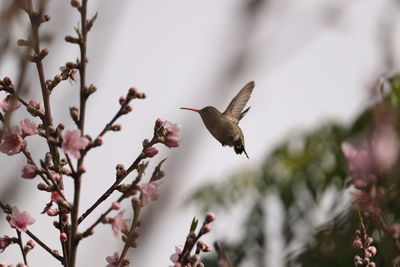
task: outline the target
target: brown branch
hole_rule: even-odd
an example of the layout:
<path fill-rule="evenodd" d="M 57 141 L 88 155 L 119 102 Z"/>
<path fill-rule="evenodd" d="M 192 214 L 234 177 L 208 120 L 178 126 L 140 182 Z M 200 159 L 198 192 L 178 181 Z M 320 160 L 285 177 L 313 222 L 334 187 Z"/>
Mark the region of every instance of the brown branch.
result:
<path fill-rule="evenodd" d="M 86 55 L 87 41 L 87 0 L 82 0 L 81 6 L 78 10 L 80 11 L 81 19 L 81 28 L 79 36 L 80 56 L 80 63 L 79 67 L 80 79 L 80 112 L 78 124 L 78 127 L 81 131 L 81 135 L 84 136 L 84 131 L 86 108 L 86 103 L 88 95 L 86 85 L 86 67 L 87 59 Z M 76 261 L 77 248 L 80 239 L 77 235 L 78 231 L 78 219 L 80 199 L 81 181 L 82 173 L 80 172 L 74 175 L 74 198 L 73 207 L 71 215 L 71 229 L 69 243 L 70 248 L 69 261 L 71 267 L 75 267 Z M 78 171 L 81 166 L 82 166 L 84 161 L 85 156 L 84 153 L 78 161 L 77 167 Z"/>
<path fill-rule="evenodd" d="M 132 204 L 134 213 L 134 217 L 132 221 L 130 229 L 127 235 L 123 249 L 120 256 L 116 267 L 121 267 L 125 259 L 125 257 L 130 247 L 134 247 L 136 246 L 135 241 L 137 237 L 137 234 L 136 229 L 139 224 L 139 217 L 142 206 L 141 202 L 138 198 L 137 201 L 132 200 Z"/>
<path fill-rule="evenodd" d="M 25 233 L 29 236 L 37 243 L 48 252 L 55 258 L 61 262 L 63 262 L 63 257 L 56 253 L 54 251 L 31 232 L 28 230 L 27 229 Z"/>
<path fill-rule="evenodd" d="M 26 252 L 25 253 L 24 248 L 22 242 L 21 233 L 20 231 L 16 229 L 17 234 L 18 238 L 18 244 L 20 248 L 23 258 L 25 266 L 26 265 L 28 265 L 27 261 Z"/>
<path fill-rule="evenodd" d="M 93 210 L 110 196 L 121 182 L 134 170 L 136 169 L 141 160 L 145 158 L 141 152 L 140 154 L 127 170 L 125 174 L 118 177 L 114 183 L 107 189 L 105 193 L 104 192 L 97 201 L 80 216 L 77 223 L 81 223 Z"/>

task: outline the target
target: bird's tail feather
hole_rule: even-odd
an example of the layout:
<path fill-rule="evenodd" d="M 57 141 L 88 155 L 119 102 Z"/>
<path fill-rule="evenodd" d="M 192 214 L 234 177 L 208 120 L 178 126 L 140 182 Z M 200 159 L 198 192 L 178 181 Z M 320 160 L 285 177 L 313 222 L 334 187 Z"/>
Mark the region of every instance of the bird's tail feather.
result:
<path fill-rule="evenodd" d="M 239 121 L 246 115 L 250 108 L 249 106 L 247 109 L 246 109 L 240 114 Z"/>
<path fill-rule="evenodd" d="M 237 154 L 242 154 L 244 152 L 247 158 L 249 159 L 249 157 L 243 145 L 244 144 L 239 143 L 235 144 L 234 149 L 234 150 L 236 153 Z"/>

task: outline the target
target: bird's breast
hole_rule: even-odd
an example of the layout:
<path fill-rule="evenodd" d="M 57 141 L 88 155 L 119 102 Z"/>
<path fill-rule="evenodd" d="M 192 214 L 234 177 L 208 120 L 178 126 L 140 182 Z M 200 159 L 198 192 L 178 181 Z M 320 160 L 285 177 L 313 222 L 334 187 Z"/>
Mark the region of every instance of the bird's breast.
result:
<path fill-rule="evenodd" d="M 206 127 L 209 131 L 220 143 L 224 145 L 233 146 L 240 137 L 241 131 L 238 125 L 232 122 L 228 119 L 227 118 L 223 118 L 223 119 L 211 121 L 204 121 L 204 123 Z"/>

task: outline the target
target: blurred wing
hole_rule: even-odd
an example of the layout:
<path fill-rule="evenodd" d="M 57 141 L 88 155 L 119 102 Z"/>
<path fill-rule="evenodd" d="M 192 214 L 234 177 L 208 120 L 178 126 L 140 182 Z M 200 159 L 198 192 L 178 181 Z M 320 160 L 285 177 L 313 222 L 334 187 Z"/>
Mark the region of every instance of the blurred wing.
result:
<path fill-rule="evenodd" d="M 250 82 L 246 84 L 232 100 L 225 111 L 222 113 L 225 115 L 230 119 L 235 122 L 238 123 L 242 116 L 241 115 L 242 111 L 244 108 L 250 97 L 252 92 L 255 85 L 254 81 L 250 81 Z"/>

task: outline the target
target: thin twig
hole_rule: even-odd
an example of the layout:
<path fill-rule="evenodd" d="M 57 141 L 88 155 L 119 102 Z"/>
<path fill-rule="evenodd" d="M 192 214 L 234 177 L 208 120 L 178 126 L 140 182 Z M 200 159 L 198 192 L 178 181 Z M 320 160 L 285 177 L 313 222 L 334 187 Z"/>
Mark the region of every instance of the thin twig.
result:
<path fill-rule="evenodd" d="M 16 230 L 18 237 L 18 244 L 20 248 L 23 258 L 25 266 L 26 265 L 28 265 L 27 260 L 26 254 L 24 250 L 24 248 L 22 242 L 21 233 L 20 231 L 16 229 Z"/>
<path fill-rule="evenodd" d="M 28 230 L 27 229 L 25 233 L 29 236 L 37 243 L 54 257 L 61 262 L 63 261 L 63 257 L 56 253 L 48 246 L 44 243 L 37 237 L 31 232 Z"/>
<path fill-rule="evenodd" d="M 79 217 L 78 223 L 81 223 L 94 209 L 104 201 L 113 193 L 116 188 L 132 171 L 136 169 L 141 160 L 145 158 L 144 157 L 142 153 L 141 153 L 131 165 L 128 169 L 125 174 L 120 177 L 107 189 L 105 193 L 103 193 L 97 201 L 89 208 Z"/>

